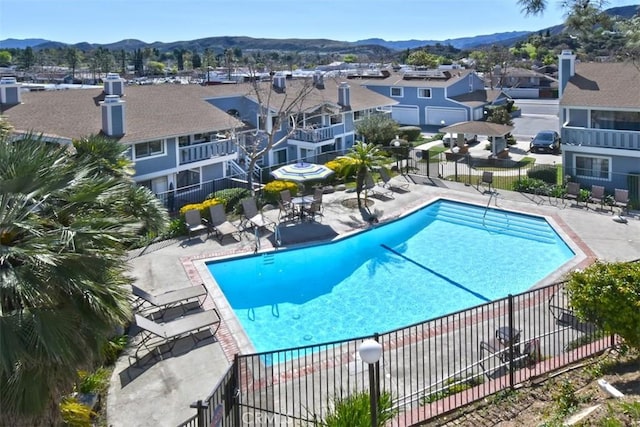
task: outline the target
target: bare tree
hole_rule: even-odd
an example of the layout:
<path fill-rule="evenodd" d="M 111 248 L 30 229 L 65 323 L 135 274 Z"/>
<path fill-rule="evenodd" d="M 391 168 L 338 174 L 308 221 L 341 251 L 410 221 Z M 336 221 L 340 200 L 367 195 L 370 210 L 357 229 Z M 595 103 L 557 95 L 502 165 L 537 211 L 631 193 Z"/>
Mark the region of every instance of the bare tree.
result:
<path fill-rule="evenodd" d="M 306 101 L 315 89 L 312 79 L 299 79 L 287 83 L 287 87 L 283 90 L 271 82 L 260 81 L 255 72 L 251 71 L 251 91 L 246 95 L 257 103 L 258 125 L 256 131 L 251 139 L 243 144 L 239 144 L 239 148 L 248 161 L 247 168 L 247 181 L 252 192 L 254 191 L 253 184 L 253 171 L 258 160 L 269 153 L 270 151 L 286 142 L 296 131 L 298 124 L 297 117 L 301 115 L 307 106 Z M 274 79 L 280 78 L 285 76 L 275 75 Z"/>

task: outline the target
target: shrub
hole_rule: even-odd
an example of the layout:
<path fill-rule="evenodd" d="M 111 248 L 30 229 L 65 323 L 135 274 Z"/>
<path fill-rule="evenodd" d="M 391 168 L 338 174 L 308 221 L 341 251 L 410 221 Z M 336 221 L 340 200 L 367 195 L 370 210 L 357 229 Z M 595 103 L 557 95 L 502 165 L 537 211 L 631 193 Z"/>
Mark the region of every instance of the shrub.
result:
<path fill-rule="evenodd" d="M 538 193 L 543 192 L 547 187 L 546 183 L 539 179 L 532 178 L 526 177 L 518 180 L 513 183 L 513 190 L 518 192 L 529 193 Z"/>
<path fill-rule="evenodd" d="M 126 346 L 128 342 L 128 335 L 120 335 L 112 338 L 106 342 L 102 349 L 103 363 L 106 365 L 110 365 L 114 364 L 119 356 Z"/>
<path fill-rule="evenodd" d="M 403 126 L 398 128 L 398 132 L 402 139 L 409 141 L 414 141 L 420 138 L 421 132 L 421 128 L 417 126 Z"/>
<path fill-rule="evenodd" d="M 609 333 L 617 334 L 624 339 L 625 343 L 631 347 L 640 348 L 640 309 L 640 263 L 605 263 L 598 261 L 582 271 L 574 271 L 570 273 L 567 285 L 570 303 L 581 320 L 593 323 Z"/>
<path fill-rule="evenodd" d="M 345 177 L 346 172 L 349 168 L 349 165 L 353 164 L 354 160 L 347 157 L 342 157 L 329 161 L 324 165 L 334 171 L 336 177 Z"/>
<path fill-rule="evenodd" d="M 276 204 L 280 198 L 280 192 L 284 190 L 289 190 L 294 197 L 297 193 L 298 189 L 298 185 L 294 182 L 290 181 L 279 180 L 275 180 L 266 184 L 263 189 L 263 197 L 265 202 L 268 203 Z"/>
<path fill-rule="evenodd" d="M 69 397 L 62 400 L 60 407 L 61 417 L 65 424 L 74 427 L 89 427 L 92 425 L 91 418 L 96 415 L 89 407 L 80 403 L 75 397 Z"/>
<path fill-rule="evenodd" d="M 78 371 L 78 377 L 79 381 L 77 385 L 77 392 L 84 394 L 90 394 L 102 392 L 107 387 L 110 373 L 106 368 L 99 368 L 95 372 Z"/>
<path fill-rule="evenodd" d="M 225 205 L 225 212 L 239 212 L 240 202 L 241 200 L 250 196 L 251 194 L 250 190 L 243 188 L 232 188 L 228 189 L 221 190 L 209 195 L 207 198 L 210 199 L 214 198 L 218 200 Z"/>
<path fill-rule="evenodd" d="M 549 168 L 545 167 L 543 168 L 539 167 L 528 170 L 527 175 L 529 178 L 541 180 L 549 184 L 557 184 L 557 172 L 556 168 Z"/>
<path fill-rule="evenodd" d="M 209 207 L 215 205 L 219 204 L 222 202 L 215 198 L 211 199 L 207 199 L 200 203 L 194 204 L 188 204 L 183 206 L 179 211 L 180 215 L 184 216 L 185 212 L 192 210 L 199 210 L 202 217 L 205 218 L 209 218 Z"/>
<path fill-rule="evenodd" d="M 371 427 L 371 422 L 370 395 L 366 392 L 352 393 L 343 398 L 337 398 L 333 404 L 333 409 L 328 412 L 322 425 L 329 427 L 341 427 L 345 426 L 354 427 Z M 381 391 L 378 407 L 378 426 L 383 426 L 395 416 L 396 412 L 392 410 L 392 399 L 389 392 Z"/>

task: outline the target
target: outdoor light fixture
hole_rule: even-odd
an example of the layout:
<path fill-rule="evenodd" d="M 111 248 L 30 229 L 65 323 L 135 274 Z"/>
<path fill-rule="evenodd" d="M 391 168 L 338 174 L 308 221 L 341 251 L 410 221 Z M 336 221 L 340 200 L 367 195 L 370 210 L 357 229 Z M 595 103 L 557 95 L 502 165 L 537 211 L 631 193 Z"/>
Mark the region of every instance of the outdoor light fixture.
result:
<path fill-rule="evenodd" d="M 361 359 L 369 365 L 369 386 L 370 400 L 371 422 L 372 427 L 377 427 L 377 410 L 379 398 L 379 363 L 382 353 L 382 345 L 377 341 L 373 339 L 365 339 L 360 345 L 358 351 Z"/>

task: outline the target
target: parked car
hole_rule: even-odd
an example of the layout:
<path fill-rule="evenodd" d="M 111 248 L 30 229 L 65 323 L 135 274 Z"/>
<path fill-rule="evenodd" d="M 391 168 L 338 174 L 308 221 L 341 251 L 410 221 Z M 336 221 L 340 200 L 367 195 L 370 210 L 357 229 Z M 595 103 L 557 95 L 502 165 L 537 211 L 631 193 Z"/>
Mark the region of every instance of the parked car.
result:
<path fill-rule="evenodd" d="M 549 152 L 555 154 L 559 153 L 560 149 L 560 136 L 558 132 L 550 130 L 545 130 L 537 133 L 537 134 L 532 140 L 530 144 L 530 153 L 541 152 Z"/>

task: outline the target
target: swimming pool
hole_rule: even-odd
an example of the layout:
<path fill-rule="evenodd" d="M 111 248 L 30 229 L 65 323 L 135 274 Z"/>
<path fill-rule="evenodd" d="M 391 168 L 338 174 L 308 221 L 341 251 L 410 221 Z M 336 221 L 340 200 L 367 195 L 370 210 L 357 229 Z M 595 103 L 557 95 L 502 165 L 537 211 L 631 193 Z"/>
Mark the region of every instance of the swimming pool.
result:
<path fill-rule="evenodd" d="M 296 249 L 278 251 L 206 263 L 207 267 L 222 291 L 257 352 L 265 352 L 333 341 L 389 331 L 524 291 L 571 259 L 575 254 L 543 218 L 449 201 L 440 200 L 400 219 L 335 242 Z"/>

